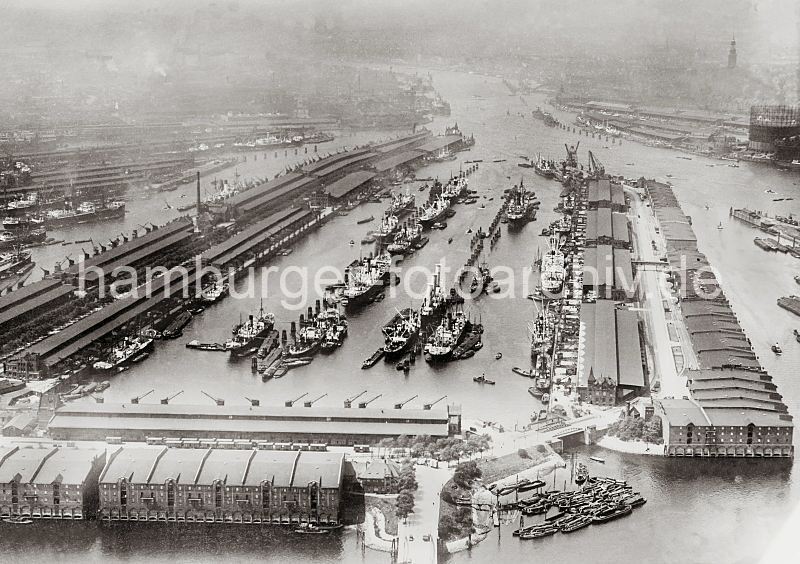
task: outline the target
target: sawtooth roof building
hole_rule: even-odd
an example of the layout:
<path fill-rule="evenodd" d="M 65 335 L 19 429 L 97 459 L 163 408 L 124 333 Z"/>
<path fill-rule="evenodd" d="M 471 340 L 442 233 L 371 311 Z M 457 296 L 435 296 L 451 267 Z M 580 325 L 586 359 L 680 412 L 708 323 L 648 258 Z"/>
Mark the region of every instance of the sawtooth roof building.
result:
<path fill-rule="evenodd" d="M 113 521 L 137 521 L 235 523 L 314 523 L 337 524 L 339 520 L 344 461 L 343 453 L 266 450 L 237 450 L 123 446 L 111 454 L 99 478 L 100 518 Z"/>

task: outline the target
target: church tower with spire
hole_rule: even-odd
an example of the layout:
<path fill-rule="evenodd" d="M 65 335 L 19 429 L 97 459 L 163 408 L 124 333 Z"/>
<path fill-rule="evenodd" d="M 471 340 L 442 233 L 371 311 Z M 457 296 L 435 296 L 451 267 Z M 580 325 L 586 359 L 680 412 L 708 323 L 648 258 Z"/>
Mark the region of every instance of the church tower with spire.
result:
<path fill-rule="evenodd" d="M 727 66 L 730 70 L 736 68 L 737 60 L 737 56 L 735 35 L 731 39 L 730 46 L 728 56 L 728 62 Z"/>

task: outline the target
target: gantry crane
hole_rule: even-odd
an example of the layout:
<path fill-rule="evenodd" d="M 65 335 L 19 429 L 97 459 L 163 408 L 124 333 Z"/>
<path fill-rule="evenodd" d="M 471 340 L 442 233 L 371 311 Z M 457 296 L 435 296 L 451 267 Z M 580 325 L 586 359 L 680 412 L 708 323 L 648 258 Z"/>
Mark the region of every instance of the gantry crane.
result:
<path fill-rule="evenodd" d="M 434 405 L 446 398 L 447 396 L 445 395 L 430 403 L 424 404 L 423 407 L 424 410 L 431 410 L 433 406 Z"/>
<path fill-rule="evenodd" d="M 185 391 L 181 390 L 176 393 L 170 396 L 162 398 L 159 403 L 166 405 L 167 404 L 173 399 L 184 392 Z"/>
<path fill-rule="evenodd" d="M 260 406 L 260 400 L 258 399 L 252 399 L 245 396 L 245 400 L 246 398 L 250 403 L 252 407 L 256 407 Z"/>
<path fill-rule="evenodd" d="M 325 393 L 312 400 L 305 401 L 304 403 L 304 407 L 312 407 L 315 402 L 319 400 L 328 395 L 329 394 Z"/>
<path fill-rule="evenodd" d="M 201 393 L 215 402 L 217 406 L 223 406 L 226 404 L 225 403 L 224 399 L 214 397 L 204 391 L 201 390 Z"/>
<path fill-rule="evenodd" d="M 352 402 L 364 394 L 368 392 L 365 390 L 351 397 L 344 400 L 344 407 L 347 408 L 351 408 L 352 404 Z"/>
<path fill-rule="evenodd" d="M 360 402 L 358 405 L 359 408 L 365 408 L 371 403 L 381 397 L 382 397 L 382 394 L 377 395 L 371 399 L 364 402 Z"/>
<path fill-rule="evenodd" d="M 295 403 L 304 397 L 308 395 L 308 393 L 306 392 L 294 399 L 285 401 L 285 407 L 293 407 L 294 403 Z"/>
<path fill-rule="evenodd" d="M 418 397 L 418 395 L 415 395 L 410 398 L 402 402 L 394 404 L 394 408 L 397 409 L 401 409 L 408 403 L 414 399 Z"/>
<path fill-rule="evenodd" d="M 154 392 L 153 388 L 147 392 L 141 395 L 131 398 L 130 402 L 133 404 L 139 404 L 139 401 L 144 398 L 150 394 Z"/>

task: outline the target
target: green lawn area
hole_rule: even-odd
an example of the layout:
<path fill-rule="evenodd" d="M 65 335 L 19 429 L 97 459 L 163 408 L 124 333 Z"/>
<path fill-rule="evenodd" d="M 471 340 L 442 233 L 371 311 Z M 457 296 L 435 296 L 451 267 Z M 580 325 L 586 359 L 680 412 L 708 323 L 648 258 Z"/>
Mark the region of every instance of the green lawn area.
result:
<path fill-rule="evenodd" d="M 482 473 L 482 479 L 485 484 L 488 484 L 502 478 L 504 478 L 544 462 L 551 452 L 548 448 L 543 445 L 535 445 L 495 459 L 486 459 L 478 460 L 478 466 Z M 523 455 L 524 452 L 527 456 Z"/>

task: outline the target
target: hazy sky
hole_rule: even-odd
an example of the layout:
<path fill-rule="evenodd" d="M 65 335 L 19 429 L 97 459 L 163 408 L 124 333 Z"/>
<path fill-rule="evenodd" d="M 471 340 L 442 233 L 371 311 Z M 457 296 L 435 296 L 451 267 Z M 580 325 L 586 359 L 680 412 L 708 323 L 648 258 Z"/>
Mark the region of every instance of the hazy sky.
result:
<path fill-rule="evenodd" d="M 483 43 L 499 42 L 545 54 L 554 47 L 590 51 L 608 55 L 633 56 L 650 46 L 698 47 L 723 59 L 731 36 L 735 33 L 742 63 L 757 64 L 788 56 L 799 59 L 800 0 L 310 0 L 5 0 L 4 5 L 5 32 L 0 42 L 8 50 L 20 41 L 48 41 L 66 49 L 91 47 L 96 50 L 119 53 L 124 50 L 161 52 L 190 38 L 197 42 L 233 47 L 245 37 L 256 48 L 281 30 L 323 28 L 335 36 L 380 32 L 381 37 L 420 41 L 451 37 L 462 40 L 475 39 L 477 52 Z"/>

